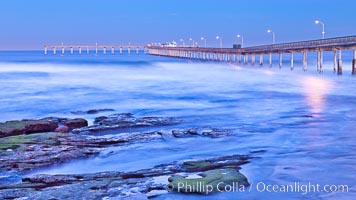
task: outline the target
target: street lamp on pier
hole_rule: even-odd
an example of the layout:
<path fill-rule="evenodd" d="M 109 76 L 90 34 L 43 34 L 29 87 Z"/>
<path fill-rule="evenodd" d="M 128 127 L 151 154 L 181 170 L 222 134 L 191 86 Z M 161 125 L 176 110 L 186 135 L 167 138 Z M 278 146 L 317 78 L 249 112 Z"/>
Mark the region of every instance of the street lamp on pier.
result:
<path fill-rule="evenodd" d="M 183 40 L 181 37 L 180 41 L 181 41 L 183 46 L 185 46 L 184 38 Z"/>
<path fill-rule="evenodd" d="M 192 41 L 192 47 L 194 47 L 195 43 L 195 41 L 191 38 L 190 37 L 189 41 Z"/>
<path fill-rule="evenodd" d="M 207 47 L 206 38 L 202 37 L 201 36 L 201 40 L 204 41 L 205 47 L 206 48 Z"/>
<path fill-rule="evenodd" d="M 315 24 L 321 24 L 322 26 L 322 39 L 325 39 L 325 25 L 322 21 L 318 20 L 317 21 L 316 19 Z"/>
<path fill-rule="evenodd" d="M 244 45 L 244 40 L 242 35 L 238 34 L 237 37 L 237 38 L 241 38 L 241 47 L 245 46 Z"/>
<path fill-rule="evenodd" d="M 272 33 L 272 44 L 275 44 L 275 32 L 269 29 L 268 31 L 267 29 L 267 33 Z"/>
<path fill-rule="evenodd" d="M 217 35 L 216 38 L 218 40 L 220 40 L 220 48 L 222 48 L 222 38 L 221 37 Z"/>

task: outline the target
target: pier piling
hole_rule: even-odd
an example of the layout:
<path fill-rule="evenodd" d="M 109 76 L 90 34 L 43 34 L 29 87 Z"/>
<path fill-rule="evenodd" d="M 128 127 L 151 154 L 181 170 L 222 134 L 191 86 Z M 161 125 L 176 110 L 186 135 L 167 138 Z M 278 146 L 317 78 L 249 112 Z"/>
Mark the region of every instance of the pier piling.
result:
<path fill-rule="evenodd" d="M 356 49 L 353 50 L 353 54 L 352 69 L 352 75 L 356 75 Z"/>
<path fill-rule="evenodd" d="M 303 53 L 303 70 L 306 71 L 307 71 L 307 53 L 306 49 Z"/>
<path fill-rule="evenodd" d="M 338 60 L 337 73 L 338 75 L 342 75 L 342 52 L 343 51 L 339 50 L 339 56 Z"/>
<path fill-rule="evenodd" d="M 294 53 L 292 52 L 291 51 L 290 56 L 291 70 L 295 69 L 294 68 Z"/>
<path fill-rule="evenodd" d="M 269 66 L 272 67 L 272 53 L 270 53 L 269 56 Z"/>

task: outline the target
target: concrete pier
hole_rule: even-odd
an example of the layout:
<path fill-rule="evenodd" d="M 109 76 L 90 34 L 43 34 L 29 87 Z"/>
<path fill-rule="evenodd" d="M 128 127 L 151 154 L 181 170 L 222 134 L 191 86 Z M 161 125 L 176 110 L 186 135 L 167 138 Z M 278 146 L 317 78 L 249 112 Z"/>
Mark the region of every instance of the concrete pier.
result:
<path fill-rule="evenodd" d="M 294 70 L 294 54 L 292 51 L 290 54 L 290 58 L 291 70 Z"/>
<path fill-rule="evenodd" d="M 353 54 L 352 69 L 352 75 L 356 75 L 356 49 L 353 50 Z"/>
<path fill-rule="evenodd" d="M 334 74 L 336 72 L 337 60 L 337 50 L 334 49 L 333 52 L 333 68 Z"/>
<path fill-rule="evenodd" d="M 342 52 L 343 51 L 339 50 L 339 56 L 338 60 L 337 73 L 338 75 L 342 75 Z"/>
<path fill-rule="evenodd" d="M 306 71 L 307 71 L 307 51 L 304 51 L 303 54 L 303 70 Z"/>

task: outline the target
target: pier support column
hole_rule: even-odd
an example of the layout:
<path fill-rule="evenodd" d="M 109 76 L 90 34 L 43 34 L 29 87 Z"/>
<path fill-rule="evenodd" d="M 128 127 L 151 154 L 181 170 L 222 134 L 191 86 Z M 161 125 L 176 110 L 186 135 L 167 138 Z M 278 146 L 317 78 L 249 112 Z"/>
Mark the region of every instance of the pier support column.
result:
<path fill-rule="evenodd" d="M 259 65 L 262 66 L 263 64 L 263 54 L 260 54 L 259 61 Z"/>
<path fill-rule="evenodd" d="M 356 75 L 356 49 L 353 50 L 353 54 L 352 69 L 352 75 Z"/>
<path fill-rule="evenodd" d="M 82 53 L 82 49 L 83 48 L 79 47 L 79 52 L 80 56 Z"/>
<path fill-rule="evenodd" d="M 282 55 L 284 54 L 280 53 L 279 56 L 279 66 L 281 69 L 282 65 L 283 58 Z"/>
<path fill-rule="evenodd" d="M 322 55 L 323 53 L 320 49 L 317 54 L 317 71 L 321 73 L 322 71 L 322 66 L 323 58 L 322 60 L 323 56 Z"/>
<path fill-rule="evenodd" d="M 272 53 L 270 53 L 269 56 L 269 66 L 272 67 Z"/>
<path fill-rule="evenodd" d="M 337 50 L 333 50 L 333 62 L 334 66 L 333 64 L 333 68 L 334 74 L 336 72 L 337 60 Z"/>
<path fill-rule="evenodd" d="M 121 56 L 122 54 L 122 47 L 121 46 L 119 51 Z"/>
<path fill-rule="evenodd" d="M 111 54 L 114 55 L 115 53 L 114 47 L 112 47 L 111 50 Z"/>
<path fill-rule="evenodd" d="M 323 71 L 323 51 L 320 51 L 320 73 L 324 72 Z"/>
<path fill-rule="evenodd" d="M 44 55 L 47 55 L 47 47 L 45 45 L 44 50 Z"/>
<path fill-rule="evenodd" d="M 70 47 L 70 54 L 73 55 L 73 47 Z"/>
<path fill-rule="evenodd" d="M 56 47 L 54 47 L 53 50 L 53 54 L 56 55 Z"/>
<path fill-rule="evenodd" d="M 64 55 L 64 47 L 62 47 L 62 55 Z"/>
<path fill-rule="evenodd" d="M 245 54 L 244 57 L 244 64 L 248 64 L 248 54 Z"/>
<path fill-rule="evenodd" d="M 255 54 L 252 54 L 251 57 L 251 62 L 253 66 L 255 63 Z"/>
<path fill-rule="evenodd" d="M 307 71 L 307 53 L 306 49 L 303 53 L 303 70 L 306 71 Z"/>
<path fill-rule="evenodd" d="M 291 57 L 290 58 L 291 66 L 291 70 L 294 70 L 294 54 L 292 51 L 290 55 Z"/>
<path fill-rule="evenodd" d="M 136 51 L 137 56 L 139 53 L 139 48 L 137 46 Z"/>
<path fill-rule="evenodd" d="M 317 54 L 317 70 L 319 73 L 320 69 L 320 51 L 318 51 Z"/>
<path fill-rule="evenodd" d="M 339 50 L 339 56 L 338 60 L 337 73 L 338 75 L 342 75 L 342 52 L 343 51 Z"/>
<path fill-rule="evenodd" d="M 131 49 L 132 48 L 128 47 L 128 55 L 130 55 Z"/>
<path fill-rule="evenodd" d="M 98 55 L 98 50 L 97 45 L 95 51 L 96 55 Z"/>
<path fill-rule="evenodd" d="M 241 61 L 241 54 L 238 54 L 238 62 L 240 65 Z"/>
<path fill-rule="evenodd" d="M 103 54 L 106 55 L 106 47 L 104 47 L 103 50 Z"/>

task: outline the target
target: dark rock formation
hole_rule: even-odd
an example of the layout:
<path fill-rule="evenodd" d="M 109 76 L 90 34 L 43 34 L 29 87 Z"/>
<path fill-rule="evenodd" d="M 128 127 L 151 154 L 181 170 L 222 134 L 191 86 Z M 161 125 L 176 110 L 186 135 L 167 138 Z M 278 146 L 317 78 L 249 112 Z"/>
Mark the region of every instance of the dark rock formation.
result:
<path fill-rule="evenodd" d="M 16 135 L 25 134 L 37 133 L 53 131 L 58 127 L 58 123 L 54 122 L 55 121 L 39 120 L 24 120 L 18 121 L 20 120 L 16 120 L 12 121 L 8 121 L 4 123 L 0 123 L 0 137 L 4 137 Z"/>
<path fill-rule="evenodd" d="M 107 117 L 103 116 L 96 118 L 94 122 L 96 124 L 91 126 L 90 126 L 73 130 L 73 133 L 93 133 L 101 131 L 128 128 L 150 127 L 157 126 L 163 126 L 172 125 L 180 123 L 180 120 L 174 119 L 176 118 L 164 117 L 144 117 L 138 118 L 134 117 L 131 113 L 120 113 L 122 114 L 117 114 L 111 115 Z"/>
<path fill-rule="evenodd" d="M 69 131 L 69 127 L 64 125 L 65 126 L 61 126 L 55 129 L 55 132 L 64 133 L 68 133 Z"/>
<path fill-rule="evenodd" d="M 81 118 L 78 118 L 74 119 L 70 119 L 65 121 L 64 124 L 66 126 L 71 130 L 78 128 L 80 128 L 88 126 L 88 124 L 87 120 Z"/>

